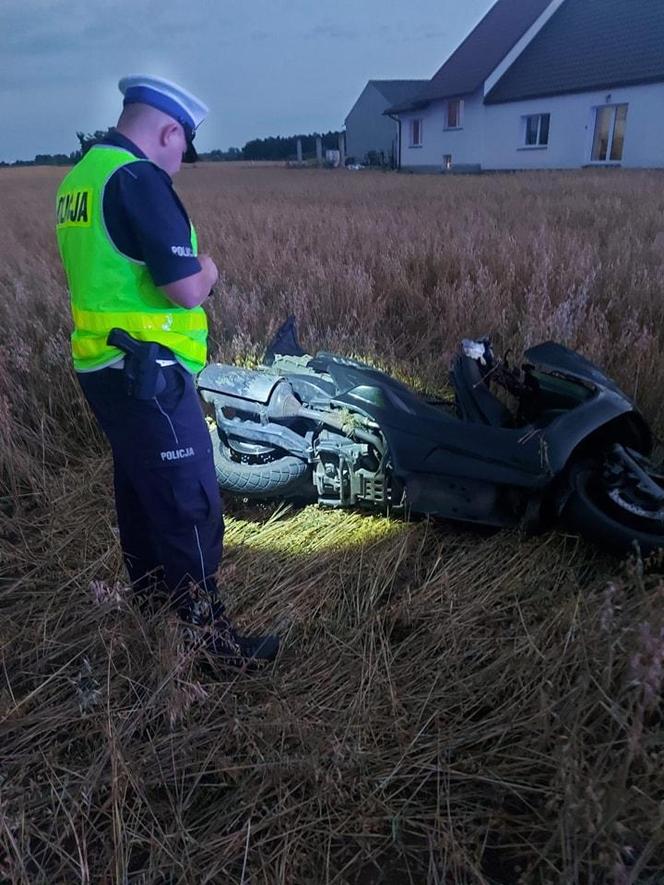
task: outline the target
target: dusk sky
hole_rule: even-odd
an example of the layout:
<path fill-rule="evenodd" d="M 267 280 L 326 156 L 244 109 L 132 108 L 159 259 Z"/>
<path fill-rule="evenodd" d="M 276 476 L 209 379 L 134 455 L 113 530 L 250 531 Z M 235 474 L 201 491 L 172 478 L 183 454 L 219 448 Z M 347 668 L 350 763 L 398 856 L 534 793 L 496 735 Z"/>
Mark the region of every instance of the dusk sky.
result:
<path fill-rule="evenodd" d="M 369 78 L 429 78 L 492 5 L 492 0 L 347 0 L 314 3 L 310 0 L 253 0 L 248 5 L 217 0 L 59 0 L 0 0 L 0 160 L 32 159 L 36 153 L 68 153 L 77 147 L 76 130 L 91 132 L 114 124 L 122 104 L 116 81 L 125 74 L 143 72 L 171 78 L 199 96 L 211 107 L 210 116 L 200 129 L 196 144 L 201 151 L 242 145 L 252 138 L 343 128 L 344 119 Z"/>

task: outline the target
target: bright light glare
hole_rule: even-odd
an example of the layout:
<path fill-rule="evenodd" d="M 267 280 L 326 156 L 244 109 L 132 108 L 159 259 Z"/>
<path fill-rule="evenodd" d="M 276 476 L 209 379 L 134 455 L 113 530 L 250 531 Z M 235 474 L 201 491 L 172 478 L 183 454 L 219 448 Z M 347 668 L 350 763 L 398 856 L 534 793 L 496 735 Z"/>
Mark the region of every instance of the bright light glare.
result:
<path fill-rule="evenodd" d="M 272 515 L 263 523 L 227 515 L 225 519 L 226 531 L 223 544 L 229 547 L 244 546 L 256 550 L 285 553 L 295 556 L 307 556 L 335 550 L 342 550 L 371 545 L 388 538 L 396 538 L 408 530 L 407 524 L 397 519 L 361 513 L 319 508 L 316 504 L 300 510 L 284 508 Z"/>

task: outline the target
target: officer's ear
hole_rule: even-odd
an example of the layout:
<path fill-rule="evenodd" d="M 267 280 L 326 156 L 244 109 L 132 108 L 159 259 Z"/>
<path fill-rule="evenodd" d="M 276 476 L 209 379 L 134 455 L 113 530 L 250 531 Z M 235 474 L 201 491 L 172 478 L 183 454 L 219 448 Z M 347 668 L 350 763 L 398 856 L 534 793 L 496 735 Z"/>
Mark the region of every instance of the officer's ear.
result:
<path fill-rule="evenodd" d="M 160 145 L 163 147 L 169 147 L 173 139 L 180 139 L 179 130 L 180 128 L 178 123 L 174 121 L 173 123 L 168 123 L 161 128 L 160 135 Z"/>

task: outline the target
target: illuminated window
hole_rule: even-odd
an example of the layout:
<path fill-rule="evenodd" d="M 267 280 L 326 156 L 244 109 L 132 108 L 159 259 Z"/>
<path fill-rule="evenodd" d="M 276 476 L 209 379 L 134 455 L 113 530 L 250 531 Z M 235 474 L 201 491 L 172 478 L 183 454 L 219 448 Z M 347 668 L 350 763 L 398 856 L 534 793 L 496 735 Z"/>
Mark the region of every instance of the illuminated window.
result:
<path fill-rule="evenodd" d="M 618 105 L 607 105 L 596 108 L 595 117 L 595 126 L 591 157 L 592 162 L 618 162 L 622 160 L 626 120 L 628 105 L 623 103 Z"/>

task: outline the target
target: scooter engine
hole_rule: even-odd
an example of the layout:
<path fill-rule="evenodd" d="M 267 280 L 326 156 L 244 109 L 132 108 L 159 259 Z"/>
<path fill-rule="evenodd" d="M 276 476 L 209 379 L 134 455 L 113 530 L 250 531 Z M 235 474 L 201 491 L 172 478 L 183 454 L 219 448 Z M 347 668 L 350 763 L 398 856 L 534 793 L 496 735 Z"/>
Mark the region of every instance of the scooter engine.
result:
<path fill-rule="evenodd" d="M 374 507 L 388 504 L 387 479 L 381 468 L 381 459 L 375 449 L 368 443 L 358 443 L 340 434 L 325 430 L 318 437 L 316 450 L 317 462 L 314 473 L 314 478 L 319 498 L 319 504 L 330 507 L 346 507 L 365 504 Z"/>

